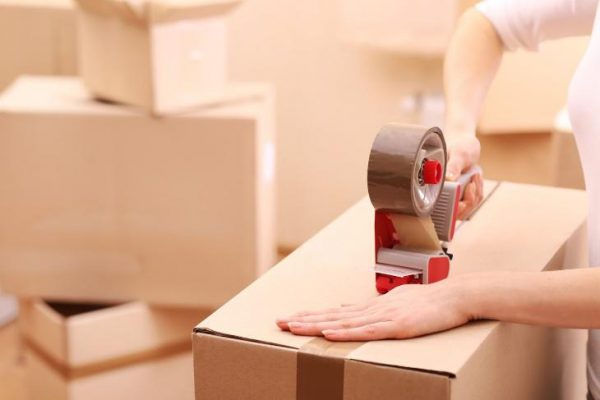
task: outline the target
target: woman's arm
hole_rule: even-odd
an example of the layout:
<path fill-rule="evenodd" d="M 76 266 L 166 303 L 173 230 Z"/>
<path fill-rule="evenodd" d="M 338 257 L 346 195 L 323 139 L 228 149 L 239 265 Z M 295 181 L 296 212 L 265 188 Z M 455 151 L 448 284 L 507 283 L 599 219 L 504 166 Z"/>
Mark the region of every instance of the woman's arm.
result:
<path fill-rule="evenodd" d="M 299 335 L 322 335 L 333 341 L 374 340 L 390 338 L 403 339 L 450 329 L 475 319 L 494 319 L 511 322 L 570 328 L 600 328 L 600 268 L 581 269 L 535 273 L 503 272 L 477 273 L 449 279 L 428 285 L 406 285 L 398 287 L 385 295 L 374 298 L 361 304 L 311 312 L 303 312 L 276 321 L 279 327 Z"/>
<path fill-rule="evenodd" d="M 475 139 L 476 125 L 484 99 L 501 62 L 503 51 L 503 45 L 495 29 L 487 18 L 473 8 L 465 12 L 461 18 L 447 50 L 444 65 L 444 88 L 446 104 L 445 129 L 449 141 Z M 468 162 L 477 161 L 471 157 L 478 156 L 478 151 L 468 154 L 456 154 L 467 157 Z"/>
<path fill-rule="evenodd" d="M 500 64 L 503 52 L 503 45 L 494 27 L 480 12 L 473 8 L 464 13 L 459 22 L 446 54 L 444 68 L 444 87 L 446 104 L 445 123 L 445 135 L 448 142 L 449 154 L 449 161 L 447 165 L 447 179 L 454 180 L 464 171 L 479 162 L 480 144 L 475 135 L 477 121 L 486 94 Z M 481 177 L 477 177 L 466 189 L 464 200 L 459 206 L 459 218 L 464 218 L 481 202 L 483 194 L 483 183 Z"/>
<path fill-rule="evenodd" d="M 465 299 L 473 298 L 472 304 L 464 305 L 469 317 L 473 319 L 483 318 L 530 324 L 570 328 L 600 328 L 600 268 L 585 268 L 578 269 L 538 273 L 486 273 L 463 277 L 463 282 Z"/>

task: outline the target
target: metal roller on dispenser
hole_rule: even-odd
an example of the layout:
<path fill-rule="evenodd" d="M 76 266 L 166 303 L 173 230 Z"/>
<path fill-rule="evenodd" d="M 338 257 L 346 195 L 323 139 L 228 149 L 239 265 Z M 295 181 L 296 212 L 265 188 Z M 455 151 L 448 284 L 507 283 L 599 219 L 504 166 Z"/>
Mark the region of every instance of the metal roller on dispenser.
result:
<path fill-rule="evenodd" d="M 426 216 L 430 215 L 443 188 L 446 160 L 446 146 L 444 138 L 440 129 L 435 127 L 428 129 L 416 126 L 389 124 L 381 128 L 374 141 L 369 158 L 368 169 L 368 192 L 372 203 L 376 210 L 386 212 L 419 216 Z"/>

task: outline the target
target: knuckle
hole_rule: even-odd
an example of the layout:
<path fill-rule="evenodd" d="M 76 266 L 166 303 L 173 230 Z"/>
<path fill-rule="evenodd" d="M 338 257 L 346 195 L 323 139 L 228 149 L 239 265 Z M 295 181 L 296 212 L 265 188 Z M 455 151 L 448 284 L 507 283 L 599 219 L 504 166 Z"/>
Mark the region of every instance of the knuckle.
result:
<path fill-rule="evenodd" d="M 345 329 L 351 328 L 354 325 L 352 321 L 348 320 L 344 320 L 340 321 L 340 326 Z"/>
<path fill-rule="evenodd" d="M 369 336 L 375 336 L 378 332 L 378 330 L 376 326 L 367 326 L 365 329 L 365 334 Z"/>

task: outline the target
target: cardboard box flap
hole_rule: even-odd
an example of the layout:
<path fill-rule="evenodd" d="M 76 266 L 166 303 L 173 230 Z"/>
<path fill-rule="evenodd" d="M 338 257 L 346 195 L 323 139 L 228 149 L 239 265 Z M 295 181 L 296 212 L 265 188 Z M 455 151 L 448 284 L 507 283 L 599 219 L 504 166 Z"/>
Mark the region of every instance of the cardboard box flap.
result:
<path fill-rule="evenodd" d="M 168 22 L 182 20 L 196 19 L 223 14 L 231 10 L 239 4 L 241 0 L 76 0 L 77 4 L 84 10 L 90 12 L 102 15 L 120 18 L 129 22 L 141 24 Z"/>
<path fill-rule="evenodd" d="M 278 330 L 274 322 L 277 317 L 305 309 L 319 309 L 357 302 L 376 296 L 372 266 L 374 261 L 373 246 L 373 208 L 366 197 L 291 255 L 197 326 L 196 332 L 209 333 L 298 349 L 306 345 L 314 338 L 297 336 Z M 586 218 L 586 197 L 585 192 L 502 182 L 473 218 L 460 227 L 450 249 L 455 256 L 450 273 L 454 275 L 487 270 L 493 262 L 494 270 L 517 271 L 540 271 L 545 269 Z M 453 376 L 457 374 L 465 363 L 497 326 L 497 322 L 485 321 L 470 324 L 453 330 L 410 340 L 369 342 L 362 344 L 348 354 L 348 359 L 376 364 L 436 372 Z"/>

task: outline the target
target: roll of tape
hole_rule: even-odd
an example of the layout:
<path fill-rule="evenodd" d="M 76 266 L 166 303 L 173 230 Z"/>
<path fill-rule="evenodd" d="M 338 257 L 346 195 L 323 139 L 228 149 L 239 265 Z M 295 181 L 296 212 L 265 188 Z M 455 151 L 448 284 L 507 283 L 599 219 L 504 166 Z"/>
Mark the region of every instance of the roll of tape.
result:
<path fill-rule="evenodd" d="M 376 136 L 371 150 L 368 167 L 368 190 L 371 201 L 376 210 L 388 212 L 420 216 L 427 216 L 431 213 L 443 187 L 446 165 L 446 144 L 441 130 L 436 127 L 429 129 L 417 126 L 389 124 L 384 126 Z M 427 161 L 434 161 L 439 163 L 441 174 L 435 183 L 426 183 L 423 174 L 424 166 Z"/>

